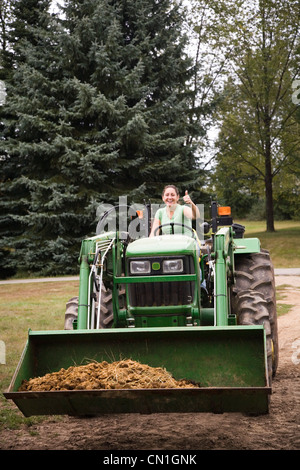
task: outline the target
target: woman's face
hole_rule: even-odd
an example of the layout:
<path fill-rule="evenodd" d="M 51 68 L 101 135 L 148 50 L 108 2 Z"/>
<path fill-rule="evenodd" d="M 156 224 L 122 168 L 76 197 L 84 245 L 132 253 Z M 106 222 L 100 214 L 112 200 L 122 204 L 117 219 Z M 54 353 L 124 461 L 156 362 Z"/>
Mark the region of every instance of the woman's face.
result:
<path fill-rule="evenodd" d="M 165 190 L 162 198 L 164 203 L 168 206 L 170 207 L 177 204 L 178 201 L 180 196 L 176 193 L 175 189 L 171 187 L 167 187 Z"/>

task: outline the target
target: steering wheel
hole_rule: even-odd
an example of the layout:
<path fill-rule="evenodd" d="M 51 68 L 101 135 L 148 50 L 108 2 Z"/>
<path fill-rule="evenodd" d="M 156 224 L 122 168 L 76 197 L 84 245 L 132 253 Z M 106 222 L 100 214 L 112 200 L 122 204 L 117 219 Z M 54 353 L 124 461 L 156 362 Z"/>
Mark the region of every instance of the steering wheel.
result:
<path fill-rule="evenodd" d="M 192 232 L 192 235 L 195 239 L 195 235 L 194 232 L 192 228 L 184 224 L 169 222 L 171 223 L 167 223 L 159 225 L 154 231 L 154 236 L 156 236 L 157 231 L 161 229 L 163 227 L 167 226 L 171 226 L 172 230 L 172 234 L 174 234 L 174 226 L 180 226 L 186 228 Z"/>

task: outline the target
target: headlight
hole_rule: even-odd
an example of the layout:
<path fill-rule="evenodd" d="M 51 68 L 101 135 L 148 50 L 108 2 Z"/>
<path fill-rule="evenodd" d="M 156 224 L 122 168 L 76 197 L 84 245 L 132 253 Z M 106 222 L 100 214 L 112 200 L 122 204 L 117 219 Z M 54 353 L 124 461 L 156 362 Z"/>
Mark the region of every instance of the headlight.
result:
<path fill-rule="evenodd" d="M 181 259 L 170 259 L 168 260 L 164 260 L 163 263 L 163 271 L 164 273 L 168 273 L 183 272 L 183 260 Z"/>
<path fill-rule="evenodd" d="M 130 270 L 131 274 L 148 274 L 151 272 L 151 268 L 150 261 L 146 260 L 135 260 L 130 262 Z"/>

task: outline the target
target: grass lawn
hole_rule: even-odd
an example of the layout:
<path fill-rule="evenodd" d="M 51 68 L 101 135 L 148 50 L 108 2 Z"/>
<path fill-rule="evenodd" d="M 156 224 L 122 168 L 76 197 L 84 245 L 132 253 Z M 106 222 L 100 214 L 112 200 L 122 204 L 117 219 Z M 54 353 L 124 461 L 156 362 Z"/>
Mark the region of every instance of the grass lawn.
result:
<path fill-rule="evenodd" d="M 14 428 L 25 422 L 28 426 L 42 418 L 24 418 L 12 402 L 6 400 L 1 393 L 7 389 L 9 385 L 20 358 L 26 342 L 29 328 L 33 330 L 60 330 L 64 328 L 64 318 L 66 302 L 72 297 L 78 295 L 79 281 L 66 281 L 62 282 L 53 282 L 0 285 L 0 341 L 3 341 L 5 345 L 5 364 L 0 364 L 0 427 Z"/>
<path fill-rule="evenodd" d="M 275 233 L 266 232 L 265 222 L 256 222 L 244 220 L 236 221 L 245 226 L 245 237 L 256 237 L 260 239 L 262 248 L 269 250 L 271 258 L 275 268 L 300 268 L 300 221 L 279 221 L 275 222 Z"/>

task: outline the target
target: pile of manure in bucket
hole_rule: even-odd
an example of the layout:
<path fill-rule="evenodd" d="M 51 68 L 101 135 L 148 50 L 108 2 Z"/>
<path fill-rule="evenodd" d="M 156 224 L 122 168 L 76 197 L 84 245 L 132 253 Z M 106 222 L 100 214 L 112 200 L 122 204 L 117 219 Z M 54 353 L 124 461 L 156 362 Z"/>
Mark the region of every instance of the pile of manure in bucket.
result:
<path fill-rule="evenodd" d="M 31 378 L 30 380 L 24 380 L 18 391 L 44 391 L 110 389 L 140 389 L 149 388 L 153 389 L 162 388 L 197 388 L 200 386 L 186 380 L 175 380 L 170 373 L 163 368 L 159 367 L 152 367 L 129 359 L 109 363 L 105 361 L 101 362 L 92 362 L 86 365 L 76 366 L 72 366 L 67 369 L 61 369 L 60 371 L 46 374 L 42 377 Z"/>

